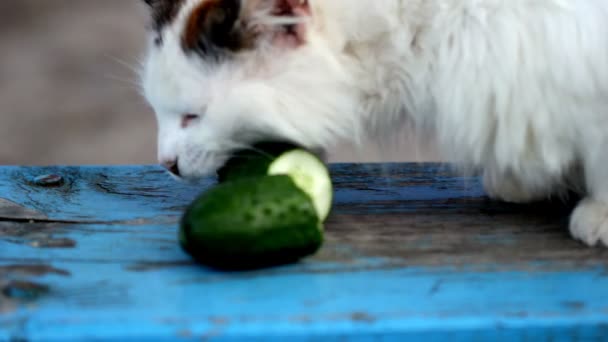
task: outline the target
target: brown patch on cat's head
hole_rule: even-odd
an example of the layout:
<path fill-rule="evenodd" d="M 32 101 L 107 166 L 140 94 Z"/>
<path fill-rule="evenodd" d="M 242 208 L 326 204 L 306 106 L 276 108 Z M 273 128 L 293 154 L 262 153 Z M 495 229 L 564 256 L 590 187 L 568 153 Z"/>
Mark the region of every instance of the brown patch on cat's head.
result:
<path fill-rule="evenodd" d="M 237 52 L 253 48 L 255 37 L 255 33 L 249 28 L 241 17 L 241 0 L 208 0 L 203 2 L 190 12 L 182 37 L 182 47 L 187 52 L 197 52 L 203 57 L 211 56 L 216 57 L 226 52 Z"/>

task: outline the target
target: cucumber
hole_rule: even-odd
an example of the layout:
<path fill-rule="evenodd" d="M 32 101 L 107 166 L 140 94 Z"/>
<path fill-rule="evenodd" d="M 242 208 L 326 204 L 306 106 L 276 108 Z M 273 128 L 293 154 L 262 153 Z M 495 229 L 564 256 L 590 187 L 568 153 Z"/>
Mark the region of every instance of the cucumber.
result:
<path fill-rule="evenodd" d="M 309 196 L 297 186 L 292 177 L 285 175 L 274 175 L 255 178 L 246 178 L 220 184 L 199 196 L 187 209 L 180 223 L 179 241 L 182 248 L 198 262 L 219 269 L 248 269 L 272 266 L 294 262 L 317 251 L 323 243 L 323 227 L 316 210 Z"/>
<path fill-rule="evenodd" d="M 269 165 L 268 174 L 273 175 L 288 175 L 292 178 L 296 185 L 310 197 L 316 210 L 317 214 L 321 221 L 325 221 L 330 213 L 333 199 L 333 189 L 329 171 L 321 161 L 314 155 L 306 151 L 298 149 L 286 152 L 277 158 Z"/>
<path fill-rule="evenodd" d="M 282 154 L 288 151 L 298 149 L 296 145 L 290 143 L 268 142 L 262 142 L 253 145 L 251 149 L 236 151 L 234 154 L 217 172 L 219 182 L 227 182 L 233 180 L 245 178 L 256 177 L 266 175 L 270 164 L 278 157 Z"/>
<path fill-rule="evenodd" d="M 288 175 L 293 178 L 296 185 L 310 196 L 321 221 L 325 221 L 330 212 L 333 199 L 333 188 L 329 172 L 323 162 L 313 154 L 288 143 L 278 144 L 267 143 L 257 145 L 254 150 L 237 152 L 218 172 L 218 178 L 220 182 L 229 182 L 235 180 L 270 175 Z"/>

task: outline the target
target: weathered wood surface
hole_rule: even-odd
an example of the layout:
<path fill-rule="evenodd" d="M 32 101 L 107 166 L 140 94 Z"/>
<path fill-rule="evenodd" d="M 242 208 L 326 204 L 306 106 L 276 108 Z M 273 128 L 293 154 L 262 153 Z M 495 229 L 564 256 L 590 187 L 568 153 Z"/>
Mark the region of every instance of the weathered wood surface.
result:
<path fill-rule="evenodd" d="M 196 265 L 177 247 L 176 223 L 186 204 L 215 181 L 209 180 L 191 186 L 175 182 L 156 167 L 0 168 L 0 340 L 87 340 L 91 338 L 156 340 L 193 339 L 239 340 L 245 338 L 263 340 L 363 340 L 377 338 L 400 341 L 406 338 L 467 340 L 474 339 L 544 339 L 559 340 L 608 339 L 608 250 L 587 248 L 569 238 L 566 227 L 570 206 L 555 204 L 519 206 L 493 202 L 484 197 L 478 178 L 453 177 L 443 165 L 392 164 L 388 165 L 334 165 L 332 169 L 336 189 L 334 210 L 326 226 L 328 239 L 319 254 L 294 265 L 250 272 L 220 273 Z M 62 175 L 63 179 L 35 179 L 46 174 Z"/>

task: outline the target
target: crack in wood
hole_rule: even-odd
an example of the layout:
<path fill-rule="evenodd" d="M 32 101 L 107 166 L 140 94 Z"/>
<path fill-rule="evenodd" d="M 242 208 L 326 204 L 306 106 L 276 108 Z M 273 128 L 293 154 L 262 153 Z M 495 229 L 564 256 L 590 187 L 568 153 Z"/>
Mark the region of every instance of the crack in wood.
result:
<path fill-rule="evenodd" d="M 9 200 L 0 197 L 0 220 L 16 220 L 20 221 L 41 220 L 47 219 L 47 216 L 43 213 L 38 211 L 18 204 Z"/>
<path fill-rule="evenodd" d="M 72 274 L 68 271 L 63 269 L 56 268 L 50 265 L 46 264 L 11 264 L 0 266 L 0 277 L 15 276 L 42 276 L 51 274 L 65 276 L 69 276 Z"/>
<path fill-rule="evenodd" d="M 47 218 L 43 219 L 39 218 L 38 219 L 24 218 L 12 218 L 0 217 L 0 222 L 19 223 L 27 223 L 31 224 L 44 223 L 48 224 L 85 225 L 128 225 L 132 226 L 152 224 L 165 224 L 178 222 L 179 218 L 178 216 L 161 215 L 161 216 L 149 218 L 132 219 L 124 220 L 90 220 L 76 219 L 72 220 L 68 219 L 57 219 Z"/>
<path fill-rule="evenodd" d="M 135 196 L 139 197 L 158 198 L 168 198 L 170 197 L 162 194 L 148 194 L 144 192 L 140 192 L 128 193 L 119 191 L 111 188 L 110 186 L 103 184 L 103 182 L 99 182 L 95 185 L 106 193 L 115 195 L 132 197 Z"/>
<path fill-rule="evenodd" d="M 50 292 L 50 287 L 47 285 L 35 282 L 29 281 L 25 281 L 13 280 L 4 285 L 1 292 L 3 296 L 14 300 L 23 301 L 32 301 L 36 300 Z"/>

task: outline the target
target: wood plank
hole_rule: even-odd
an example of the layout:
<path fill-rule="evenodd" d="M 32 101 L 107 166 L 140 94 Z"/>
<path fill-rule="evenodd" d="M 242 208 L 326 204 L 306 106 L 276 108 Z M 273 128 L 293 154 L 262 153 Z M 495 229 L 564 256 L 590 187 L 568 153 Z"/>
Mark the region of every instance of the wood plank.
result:
<path fill-rule="evenodd" d="M 183 208 L 200 192 L 215 183 L 210 179 L 191 185 L 176 183 L 156 167 L 0 168 L 0 196 L 21 214 L 0 216 L 0 340 L 16 339 L 37 340 L 85 340 L 91 336 L 109 339 L 134 338 L 156 340 L 205 338 L 228 341 L 248 337 L 264 340 L 354 340 L 377 338 L 400 340 L 405 338 L 456 339 L 608 339 L 608 251 L 600 248 L 586 248 L 568 237 L 566 226 L 571 204 L 543 203 L 525 206 L 509 205 L 488 200 L 481 189 L 479 178 L 452 176 L 443 164 L 340 165 L 331 166 L 336 189 L 334 210 L 326 224 L 327 240 L 320 253 L 297 264 L 250 272 L 222 273 L 197 266 L 177 247 L 176 223 Z M 43 187 L 32 180 L 47 174 L 63 176 L 61 183 Z"/>

